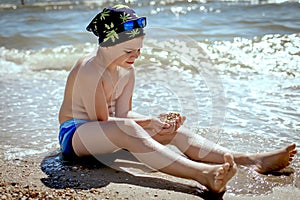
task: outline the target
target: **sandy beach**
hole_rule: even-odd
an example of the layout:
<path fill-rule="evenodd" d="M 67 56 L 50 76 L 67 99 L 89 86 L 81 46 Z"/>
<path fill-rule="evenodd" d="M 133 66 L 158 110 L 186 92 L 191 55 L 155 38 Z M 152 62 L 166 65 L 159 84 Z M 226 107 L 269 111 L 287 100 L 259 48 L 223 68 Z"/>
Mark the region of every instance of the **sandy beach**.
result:
<path fill-rule="evenodd" d="M 257 1 L 235 0 L 231 1 L 167 0 L 130 0 L 128 4 L 141 16 L 147 16 L 147 32 L 142 53 L 136 65 L 137 79 L 133 101 L 133 111 L 146 115 L 155 116 L 162 112 L 176 111 L 188 116 L 185 125 L 193 129 L 195 133 L 233 151 L 248 153 L 263 152 L 280 148 L 294 141 L 300 147 L 300 23 L 299 0 L 271 0 Z M 74 63 L 82 56 L 95 50 L 97 46 L 97 38 L 85 30 L 92 17 L 106 6 L 125 1 L 107 0 L 98 1 L 92 0 L 26 0 L 23 6 L 19 0 L 1 0 L 0 5 L 1 28 L 0 33 L 0 200 L 11 199 L 139 199 L 212 200 L 218 199 L 231 200 L 300 200 L 300 162 L 299 153 L 285 173 L 273 175 L 260 175 L 249 167 L 240 167 L 237 174 L 228 184 L 226 194 L 218 196 L 205 192 L 201 186 L 193 181 L 172 177 L 153 170 L 137 161 L 129 154 L 110 154 L 110 164 L 104 165 L 92 158 L 70 162 L 62 159 L 59 150 L 57 117 L 64 93 L 64 89 L 67 77 Z M 209 67 L 198 61 L 200 55 L 210 58 L 213 64 Z"/>
<path fill-rule="evenodd" d="M 87 158 L 73 162 L 65 161 L 57 150 L 50 153 L 51 154 L 40 156 L 35 156 L 25 159 L 17 159 L 7 162 L 1 161 L 1 176 L 0 191 L 2 200 L 7 199 L 130 199 L 156 199 L 160 200 L 165 199 L 176 199 L 180 200 L 185 199 L 191 200 L 202 199 L 212 200 L 216 199 L 233 200 L 257 200 L 282 199 L 297 200 L 300 196 L 300 191 L 298 188 L 289 186 L 273 188 L 273 191 L 260 195 L 237 195 L 227 192 L 223 195 L 216 195 L 206 192 L 204 187 L 202 187 L 195 182 L 166 175 L 151 169 L 135 160 L 130 154 L 121 156 L 117 153 L 110 155 L 114 163 L 111 168 L 99 163 L 95 158 Z M 122 171 L 118 170 L 122 167 Z M 130 173 L 125 172 L 130 170 Z"/>

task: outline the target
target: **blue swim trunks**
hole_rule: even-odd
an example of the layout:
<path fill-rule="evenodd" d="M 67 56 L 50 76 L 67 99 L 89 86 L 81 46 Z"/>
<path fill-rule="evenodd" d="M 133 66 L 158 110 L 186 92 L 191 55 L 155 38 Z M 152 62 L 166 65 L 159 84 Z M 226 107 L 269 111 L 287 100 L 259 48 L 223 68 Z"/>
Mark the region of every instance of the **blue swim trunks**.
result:
<path fill-rule="evenodd" d="M 59 141 L 61 148 L 62 154 L 65 156 L 76 156 L 73 149 L 72 144 L 72 138 L 77 128 L 81 125 L 89 121 L 87 120 L 75 119 L 71 119 L 66 121 L 60 125 L 59 137 Z"/>

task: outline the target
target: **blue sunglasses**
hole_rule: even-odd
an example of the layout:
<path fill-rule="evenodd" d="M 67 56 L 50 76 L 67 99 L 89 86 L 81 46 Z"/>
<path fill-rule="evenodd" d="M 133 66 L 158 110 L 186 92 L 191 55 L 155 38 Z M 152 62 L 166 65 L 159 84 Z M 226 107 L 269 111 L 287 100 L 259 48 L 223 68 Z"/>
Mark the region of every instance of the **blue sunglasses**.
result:
<path fill-rule="evenodd" d="M 143 17 L 133 20 L 125 22 L 121 24 L 117 27 L 117 31 L 120 32 L 124 31 L 128 31 L 132 30 L 136 28 L 143 28 L 145 27 L 147 23 L 146 22 L 146 17 Z"/>

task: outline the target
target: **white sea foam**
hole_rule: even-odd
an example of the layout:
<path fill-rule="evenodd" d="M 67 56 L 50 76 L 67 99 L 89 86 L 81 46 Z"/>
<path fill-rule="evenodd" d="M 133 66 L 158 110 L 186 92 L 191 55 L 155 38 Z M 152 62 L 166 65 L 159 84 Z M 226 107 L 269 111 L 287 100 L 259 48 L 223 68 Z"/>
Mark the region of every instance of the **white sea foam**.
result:
<path fill-rule="evenodd" d="M 175 40 L 163 41 L 159 41 L 146 38 L 144 47 L 141 59 L 137 62 L 140 64 L 146 63 L 150 61 L 164 67 L 171 65 L 180 68 L 195 70 L 201 70 L 201 66 L 195 63 L 199 54 L 195 49 L 203 49 L 208 55 L 214 64 L 214 68 L 223 73 L 229 73 L 238 74 L 249 73 L 268 74 L 272 73 L 281 76 L 300 77 L 300 34 L 282 35 L 275 35 L 267 35 L 261 38 L 248 39 L 244 38 L 236 38 L 232 41 L 200 42 L 192 47 L 184 41 Z M 74 64 L 77 59 L 97 49 L 97 44 L 85 43 L 87 44 L 62 46 L 51 48 L 44 48 L 40 50 L 26 50 L 8 49 L 4 47 L 0 47 L 0 71 L 3 73 L 11 73 L 31 71 L 58 70 L 69 70 Z M 189 68 L 193 65 L 194 69 Z"/>

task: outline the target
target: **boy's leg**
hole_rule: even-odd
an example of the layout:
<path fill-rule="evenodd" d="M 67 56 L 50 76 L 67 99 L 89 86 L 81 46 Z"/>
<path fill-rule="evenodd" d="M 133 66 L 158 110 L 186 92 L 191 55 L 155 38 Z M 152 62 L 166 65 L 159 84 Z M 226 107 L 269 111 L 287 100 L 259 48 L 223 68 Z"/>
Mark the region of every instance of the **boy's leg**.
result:
<path fill-rule="evenodd" d="M 267 173 L 267 172 L 279 170 L 289 165 L 292 160 L 294 156 L 297 152 L 295 144 L 291 144 L 281 149 L 275 150 L 270 152 L 262 153 L 248 154 L 236 152 L 233 152 L 210 141 L 204 138 L 199 135 L 194 134 L 188 129 L 184 127 L 179 128 L 176 135 L 167 136 L 153 137 L 158 141 L 163 143 L 167 143 L 166 141 L 174 145 L 188 157 L 193 160 L 210 163 L 214 163 L 219 164 L 223 162 L 223 158 L 224 154 L 229 153 L 233 155 L 235 163 L 241 165 L 256 165 L 256 171 L 260 173 Z"/>
<path fill-rule="evenodd" d="M 81 125 L 77 130 L 73 137 L 73 146 L 75 153 L 79 156 L 101 154 L 120 149 L 128 149 L 137 159 L 153 168 L 165 173 L 179 177 L 195 180 L 202 184 L 212 191 L 215 192 L 220 192 L 225 189 L 226 184 L 236 172 L 236 167 L 232 157 L 230 154 L 224 155 L 222 164 L 218 165 L 211 165 L 195 162 L 187 158 L 181 156 L 167 148 L 150 137 L 149 134 L 132 120 L 118 120 L 120 121 L 97 122 L 91 122 Z"/>

